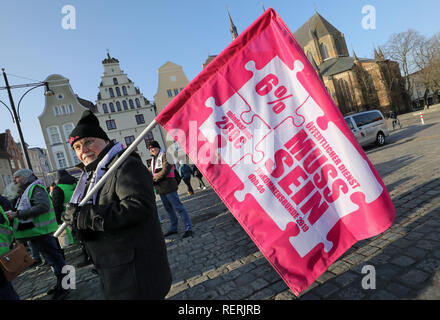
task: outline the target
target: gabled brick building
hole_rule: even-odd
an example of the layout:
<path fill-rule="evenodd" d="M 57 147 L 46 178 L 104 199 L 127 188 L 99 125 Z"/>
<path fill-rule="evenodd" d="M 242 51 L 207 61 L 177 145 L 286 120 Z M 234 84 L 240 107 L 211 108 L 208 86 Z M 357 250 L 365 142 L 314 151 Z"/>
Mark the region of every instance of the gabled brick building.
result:
<path fill-rule="evenodd" d="M 2 193 L 5 187 L 9 184 L 13 182 L 12 177 L 15 172 L 20 169 L 25 167 L 23 158 L 22 154 L 14 140 L 9 129 L 7 129 L 4 133 L 0 133 L 0 193 Z"/>

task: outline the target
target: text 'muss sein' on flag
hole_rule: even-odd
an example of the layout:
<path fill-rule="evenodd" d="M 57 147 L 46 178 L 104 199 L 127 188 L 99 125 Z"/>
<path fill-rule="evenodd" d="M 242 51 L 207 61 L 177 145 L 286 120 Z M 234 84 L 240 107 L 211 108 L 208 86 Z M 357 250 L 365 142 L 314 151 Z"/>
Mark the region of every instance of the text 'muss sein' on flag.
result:
<path fill-rule="evenodd" d="M 377 235 L 391 226 L 395 215 L 395 210 L 389 195 L 378 173 L 352 134 L 339 110 L 330 97 L 318 76 L 289 30 L 274 9 L 268 9 L 217 57 L 155 118 L 178 143 L 200 170 L 267 259 L 295 294 L 299 295 L 356 241 Z"/>

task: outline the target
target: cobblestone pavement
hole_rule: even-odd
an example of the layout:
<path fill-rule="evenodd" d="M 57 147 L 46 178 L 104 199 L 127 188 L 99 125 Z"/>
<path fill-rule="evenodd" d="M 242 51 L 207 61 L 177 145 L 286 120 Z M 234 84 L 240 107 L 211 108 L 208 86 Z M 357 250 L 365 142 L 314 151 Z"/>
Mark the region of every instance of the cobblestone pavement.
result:
<path fill-rule="evenodd" d="M 181 223 L 179 234 L 166 238 L 169 258 L 173 275 L 173 285 L 166 298 L 175 300 L 188 299 L 273 299 L 277 300 L 304 299 L 440 299 L 440 108 L 432 108 L 424 114 L 425 125 L 421 125 L 419 117 L 413 112 L 399 117 L 403 127 L 392 132 L 385 146 L 365 148 L 366 153 L 381 175 L 393 200 L 396 210 L 396 218 L 393 226 L 380 235 L 358 242 L 341 257 L 298 298 L 294 295 L 267 261 L 211 188 L 196 191 L 194 196 L 186 197 L 183 182 L 180 188 L 181 197 L 193 220 L 194 237 L 182 239 L 183 227 Z M 44 293 L 56 283 L 49 267 L 38 269 L 30 269 L 12 282 L 22 299 L 50 299 Z M 102 299 L 98 278 L 89 266 L 76 270 L 76 288 L 66 299 Z M 375 267 L 376 289 L 364 290 L 361 284 L 365 274 L 361 271 L 366 265 Z M 67 263 L 73 265 L 80 260 L 79 249 L 73 245 L 67 251 Z M 162 205 L 158 202 L 163 232 L 167 231 L 169 223 Z"/>

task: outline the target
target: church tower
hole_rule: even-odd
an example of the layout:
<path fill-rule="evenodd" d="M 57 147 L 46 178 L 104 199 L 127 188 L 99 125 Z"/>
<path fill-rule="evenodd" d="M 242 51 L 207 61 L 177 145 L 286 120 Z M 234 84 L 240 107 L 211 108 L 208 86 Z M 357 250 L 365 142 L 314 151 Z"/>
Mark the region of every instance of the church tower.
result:
<path fill-rule="evenodd" d="M 303 49 L 307 56 L 313 56 L 313 58 L 319 66 L 327 60 L 334 58 L 345 57 L 349 56 L 344 34 L 336 28 L 319 14 L 316 11 L 315 14 L 307 21 L 294 33 L 294 37 Z"/>
<path fill-rule="evenodd" d="M 238 36 L 237 28 L 236 27 L 233 22 L 228 10 L 227 8 L 228 19 L 229 17 L 230 31 L 232 36 L 232 40 L 235 40 Z"/>

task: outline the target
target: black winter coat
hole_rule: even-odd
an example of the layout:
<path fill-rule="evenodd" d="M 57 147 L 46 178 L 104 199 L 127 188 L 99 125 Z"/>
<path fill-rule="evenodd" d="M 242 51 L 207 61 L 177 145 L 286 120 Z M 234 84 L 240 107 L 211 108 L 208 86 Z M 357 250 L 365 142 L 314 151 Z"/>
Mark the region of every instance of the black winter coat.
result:
<path fill-rule="evenodd" d="M 123 163 L 106 181 L 103 186 L 98 192 L 96 205 L 87 205 L 82 207 L 81 214 L 87 214 L 88 229 L 79 231 L 80 236 L 99 274 L 106 299 L 163 299 L 169 291 L 171 284 L 171 276 L 165 243 L 158 216 L 153 189 L 152 176 L 137 154 L 132 153 Z M 122 151 L 110 161 L 108 168 L 120 157 Z"/>

